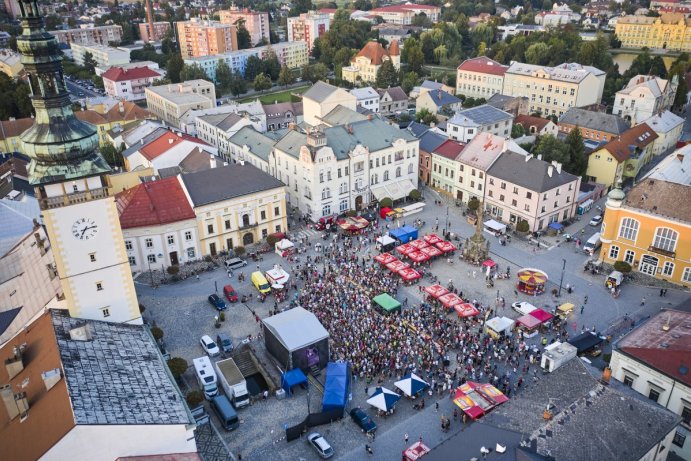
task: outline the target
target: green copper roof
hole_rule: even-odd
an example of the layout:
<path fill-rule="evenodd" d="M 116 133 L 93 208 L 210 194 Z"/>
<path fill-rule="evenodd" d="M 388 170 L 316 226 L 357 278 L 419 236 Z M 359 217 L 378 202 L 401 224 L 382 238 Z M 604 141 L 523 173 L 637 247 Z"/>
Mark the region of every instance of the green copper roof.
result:
<path fill-rule="evenodd" d="M 38 9 L 37 0 L 19 0 L 22 34 L 17 39 L 18 50 L 22 55 L 21 61 L 27 74 L 32 93 L 32 102 L 35 112 L 35 124 L 21 135 L 25 153 L 32 159 L 29 168 L 29 182 L 34 185 L 44 184 L 107 173 L 111 169 L 98 150 L 98 136 L 94 126 L 76 118 L 71 108 L 71 102 L 64 79 L 61 56 L 56 38 L 44 30 L 43 19 Z"/>

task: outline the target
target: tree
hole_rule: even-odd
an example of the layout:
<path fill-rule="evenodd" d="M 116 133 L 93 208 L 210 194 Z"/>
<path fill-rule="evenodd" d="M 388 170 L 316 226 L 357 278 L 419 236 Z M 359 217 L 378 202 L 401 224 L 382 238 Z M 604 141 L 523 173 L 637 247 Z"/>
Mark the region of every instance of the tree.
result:
<path fill-rule="evenodd" d="M 480 206 L 480 201 L 476 198 L 478 197 L 472 197 L 468 202 L 467 207 L 468 205 L 468 209 L 474 213 L 477 211 Z"/>
<path fill-rule="evenodd" d="M 289 12 L 290 17 L 298 16 L 303 13 L 306 13 L 315 8 L 314 7 L 311 0 L 293 0 L 291 3 L 292 6 Z"/>
<path fill-rule="evenodd" d="M 155 340 L 158 342 L 163 339 L 164 335 L 164 334 L 163 330 L 159 327 L 152 327 L 151 329 L 151 333 Z"/>
<path fill-rule="evenodd" d="M 256 76 L 253 82 L 253 86 L 255 91 L 261 92 L 265 90 L 270 89 L 272 85 L 271 80 L 266 74 L 262 73 Z"/>
<path fill-rule="evenodd" d="M 416 113 L 416 122 L 421 123 L 428 125 L 432 123 L 438 123 L 438 120 L 435 114 L 434 114 L 425 108 Z"/>
<path fill-rule="evenodd" d="M 241 19 L 236 22 L 237 28 L 237 37 L 238 49 L 242 50 L 243 49 L 247 49 L 252 47 L 251 36 L 249 32 L 246 28 L 244 24 L 244 20 Z"/>
<path fill-rule="evenodd" d="M 182 358 L 178 357 L 174 357 L 169 359 L 167 363 L 173 377 L 177 380 L 182 376 L 189 366 L 186 360 Z"/>
<path fill-rule="evenodd" d="M 296 78 L 293 72 L 285 66 L 283 66 L 280 71 L 278 79 L 278 84 L 283 86 L 287 86 L 295 82 Z"/>
<path fill-rule="evenodd" d="M 328 73 L 328 69 L 324 63 L 318 63 L 313 65 L 307 65 L 302 68 L 302 76 L 303 80 L 307 80 L 314 84 L 318 81 L 326 79 Z"/>
<path fill-rule="evenodd" d="M 229 90 L 233 96 L 238 96 L 245 93 L 247 90 L 247 82 L 239 72 L 233 71 L 230 83 Z"/>
<path fill-rule="evenodd" d="M 402 51 L 402 60 L 408 64 L 408 70 L 419 74 L 421 73 L 425 58 L 419 41 L 411 37 L 404 42 L 404 47 Z"/>
<path fill-rule="evenodd" d="M 533 153 L 537 155 L 541 156 L 542 160 L 549 162 L 556 161 L 563 165 L 567 165 L 569 161 L 569 156 L 568 149 L 564 142 L 551 135 L 545 135 L 540 137 Z"/>
<path fill-rule="evenodd" d="M 93 75 L 95 71 L 95 67 L 97 66 L 97 63 L 93 56 L 93 54 L 89 52 L 84 53 L 83 62 L 83 66 L 87 72 L 91 75 Z"/>
<path fill-rule="evenodd" d="M 181 81 L 180 76 L 182 69 L 184 65 L 184 61 L 179 53 L 174 53 L 169 59 L 166 65 L 166 69 L 168 78 L 174 83 L 178 83 Z"/>
<path fill-rule="evenodd" d="M 525 58 L 527 63 L 532 64 L 540 65 L 544 65 L 549 62 L 550 54 L 550 49 L 548 45 L 542 42 L 531 45 L 525 52 Z"/>
<path fill-rule="evenodd" d="M 421 192 L 417 189 L 412 189 L 408 196 L 411 200 L 415 201 L 419 201 L 420 200 L 422 196 Z"/>
<path fill-rule="evenodd" d="M 380 203 L 380 207 L 383 208 L 391 208 L 393 204 L 393 203 L 392 199 L 388 197 L 385 197 L 381 199 Z"/>
<path fill-rule="evenodd" d="M 408 95 L 418 83 L 419 77 L 417 73 L 412 71 L 405 74 L 401 81 L 401 86 L 403 90 Z"/>
<path fill-rule="evenodd" d="M 219 91 L 219 96 L 229 91 L 230 89 L 232 77 L 232 72 L 229 66 L 225 61 L 221 60 L 218 64 L 216 68 L 216 83 L 218 87 Z"/>
<path fill-rule="evenodd" d="M 513 139 L 521 137 L 525 135 L 525 131 L 522 125 L 520 124 L 515 124 L 512 126 L 511 137 Z"/>
<path fill-rule="evenodd" d="M 204 395 L 202 391 L 198 390 L 194 390 L 187 393 L 186 397 L 186 401 L 190 409 L 193 409 L 199 405 L 204 401 Z"/>
<path fill-rule="evenodd" d="M 104 87 L 103 78 L 97 75 L 93 75 L 91 78 L 92 83 L 93 83 L 96 88 L 103 89 Z"/>
<path fill-rule="evenodd" d="M 113 167 L 124 166 L 124 160 L 121 153 L 112 143 L 109 142 L 100 148 L 100 152 L 108 163 L 110 165 Z"/>
<path fill-rule="evenodd" d="M 398 85 L 398 73 L 393 64 L 391 60 L 386 60 L 380 67 L 377 72 L 376 79 L 376 84 L 378 88 L 387 88 Z"/>
<path fill-rule="evenodd" d="M 586 155 L 581 132 L 577 125 L 576 128 L 571 130 L 564 141 L 568 151 L 568 163 L 564 165 L 564 168 L 571 173 L 578 176 L 584 176 L 586 172 L 588 164 L 588 160 Z"/>
<path fill-rule="evenodd" d="M 516 226 L 516 231 L 519 232 L 524 233 L 528 232 L 530 228 L 529 223 L 525 220 L 520 220 Z"/>
<path fill-rule="evenodd" d="M 252 55 L 248 57 L 245 67 L 245 79 L 249 81 L 253 81 L 256 76 L 262 72 L 262 62 L 256 55 Z"/>
<path fill-rule="evenodd" d="M 201 79 L 207 79 L 208 77 L 205 72 L 200 65 L 196 64 L 188 65 L 189 64 L 184 64 L 180 73 L 180 80 L 184 82 L 185 81 Z"/>
<path fill-rule="evenodd" d="M 281 65 L 274 51 L 269 48 L 267 55 L 262 62 L 261 71 L 263 73 L 270 77 L 271 80 L 274 81 L 278 79 L 281 69 Z"/>

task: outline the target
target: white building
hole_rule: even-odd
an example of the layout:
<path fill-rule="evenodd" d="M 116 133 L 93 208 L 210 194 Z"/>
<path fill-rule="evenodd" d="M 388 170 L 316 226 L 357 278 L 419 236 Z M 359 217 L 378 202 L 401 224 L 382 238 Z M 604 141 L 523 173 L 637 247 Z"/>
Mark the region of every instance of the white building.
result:
<path fill-rule="evenodd" d="M 505 138 L 510 138 L 513 122 L 513 115 L 489 105 L 486 104 L 468 109 L 462 110 L 457 113 L 447 121 L 447 133 L 450 139 L 466 143 L 473 139 L 480 132 L 485 132 Z"/>
<path fill-rule="evenodd" d="M 660 155 L 675 147 L 682 134 L 684 123 L 684 119 L 680 117 L 668 110 L 663 111 L 665 112 L 660 112 L 642 122 L 649 126 L 658 136 L 653 145 L 653 155 Z"/>
<path fill-rule="evenodd" d="M 456 94 L 474 98 L 483 98 L 486 100 L 495 94 L 502 92 L 505 72 L 510 67 L 501 64 L 484 56 L 466 60 L 458 66 L 457 71 Z"/>
<path fill-rule="evenodd" d="M 322 14 L 312 11 L 310 12 L 301 14 L 297 17 L 291 17 L 287 18 L 287 38 L 289 42 L 304 41 L 307 45 L 308 51 L 311 52 L 314 45 L 314 41 L 330 29 L 330 19 L 329 14 Z"/>
<path fill-rule="evenodd" d="M 199 65 L 205 72 L 210 80 L 215 80 L 216 72 L 216 68 L 221 61 L 224 61 L 232 71 L 237 72 L 244 76 L 247 61 L 250 56 L 255 56 L 262 60 L 266 59 L 271 52 L 275 53 L 280 64 L 290 69 L 301 68 L 308 63 L 308 48 L 306 43 L 302 41 L 294 42 L 283 42 L 275 44 L 241 50 L 227 52 L 220 54 L 184 59 L 184 63 L 190 65 Z"/>
<path fill-rule="evenodd" d="M 90 53 L 98 66 L 104 67 L 130 63 L 130 50 L 118 48 L 97 44 L 85 44 L 71 43 L 71 47 L 73 58 L 76 64 L 83 66 L 86 54 Z"/>
<path fill-rule="evenodd" d="M 202 79 L 197 79 L 176 84 L 172 84 L 145 88 L 145 93 L 148 110 L 165 122 L 178 128 L 183 114 L 190 110 L 208 109 L 216 107 L 216 100 L 215 87 L 213 83 Z"/>
<path fill-rule="evenodd" d="M 680 416 L 682 420 L 668 449 L 682 459 L 691 459 L 691 380 L 688 370 L 691 353 L 690 331 L 688 326 L 691 321 L 691 314 L 683 311 L 663 309 L 644 324 L 636 328 L 617 342 L 613 350 L 610 365 L 612 372 L 612 377 Z"/>
<path fill-rule="evenodd" d="M 118 67 L 110 67 L 102 76 L 105 91 L 107 95 L 117 98 L 132 101 L 145 99 L 145 88 L 149 87 L 157 80 L 162 79 L 162 74 L 147 67 L 137 67 L 126 69 Z"/>
<path fill-rule="evenodd" d="M 245 116 L 235 113 L 228 114 L 208 115 L 196 117 L 196 132 L 198 137 L 205 142 L 218 149 L 218 155 L 226 159 L 230 159 L 230 150 L 228 140 L 243 127 L 248 126 L 254 126 L 258 130 L 262 129 L 260 125 L 252 122 L 249 116 Z"/>
<path fill-rule="evenodd" d="M 325 82 L 319 81 L 303 94 L 303 110 L 304 122 L 310 126 L 315 126 L 322 123 L 322 119 L 334 109 L 340 106 L 342 106 L 356 112 L 357 98 L 346 90 L 331 85 Z"/>
<path fill-rule="evenodd" d="M 182 131 L 193 136 L 197 136 L 196 125 L 197 118 L 204 116 L 236 113 L 244 116 L 248 116 L 261 132 L 267 131 L 267 118 L 262 103 L 257 99 L 246 103 L 238 103 L 232 100 L 223 105 L 207 109 L 195 109 L 189 110 L 183 113 L 179 121 L 179 126 Z"/>
<path fill-rule="evenodd" d="M 156 173 L 162 169 L 178 166 L 185 158 L 193 152 L 203 152 L 210 156 L 218 156 L 218 149 L 197 138 L 188 135 L 180 134 L 163 128 L 159 128 L 144 137 L 137 143 L 122 152 L 125 163 L 125 170 L 132 171 L 148 168 L 153 168 Z"/>
<path fill-rule="evenodd" d="M 350 90 L 350 93 L 356 97 L 356 105 L 363 108 L 371 111 L 375 113 L 379 113 L 380 100 L 380 96 L 378 92 L 371 87 L 366 87 L 362 88 L 358 88 Z"/>
<path fill-rule="evenodd" d="M 198 259 L 201 255 L 198 242 L 196 216 L 176 176 L 143 183 L 116 195 L 116 201 L 128 259 L 132 272 L 144 272 L 154 270 L 163 270 L 172 265 L 178 265 Z"/>
<path fill-rule="evenodd" d="M 657 113 L 671 108 L 675 98 L 677 86 L 677 77 L 670 81 L 655 76 L 647 75 L 637 75 L 630 80 L 625 88 L 617 92 L 614 99 L 614 105 L 612 113 L 630 122 L 632 126 L 636 125 Z"/>

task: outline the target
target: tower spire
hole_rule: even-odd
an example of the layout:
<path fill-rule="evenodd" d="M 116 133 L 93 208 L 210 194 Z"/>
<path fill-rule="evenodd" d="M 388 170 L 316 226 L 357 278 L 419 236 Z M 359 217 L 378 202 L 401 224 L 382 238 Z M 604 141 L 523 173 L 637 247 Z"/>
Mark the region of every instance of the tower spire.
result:
<path fill-rule="evenodd" d="M 17 39 L 17 44 L 30 86 L 32 103 L 35 113 L 35 124 L 21 135 L 25 153 L 32 159 L 29 168 L 29 182 L 35 186 L 108 173 L 111 169 L 98 150 L 98 137 L 95 127 L 76 118 L 71 108 L 71 101 L 65 84 L 61 57 L 56 38 L 44 30 L 44 22 L 37 5 L 37 0 L 19 0 L 21 16 L 22 33 Z"/>

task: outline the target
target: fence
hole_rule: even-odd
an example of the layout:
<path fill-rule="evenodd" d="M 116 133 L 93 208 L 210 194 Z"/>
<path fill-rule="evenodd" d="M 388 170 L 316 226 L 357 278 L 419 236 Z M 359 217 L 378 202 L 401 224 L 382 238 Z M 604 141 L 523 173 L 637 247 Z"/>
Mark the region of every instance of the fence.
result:
<path fill-rule="evenodd" d="M 321 425 L 327 424 L 340 419 L 343 417 L 343 410 L 335 409 L 324 412 L 309 414 L 302 422 L 294 426 L 286 428 L 286 439 L 288 442 L 299 438 L 302 433 L 306 432 L 308 428 L 315 427 Z"/>

